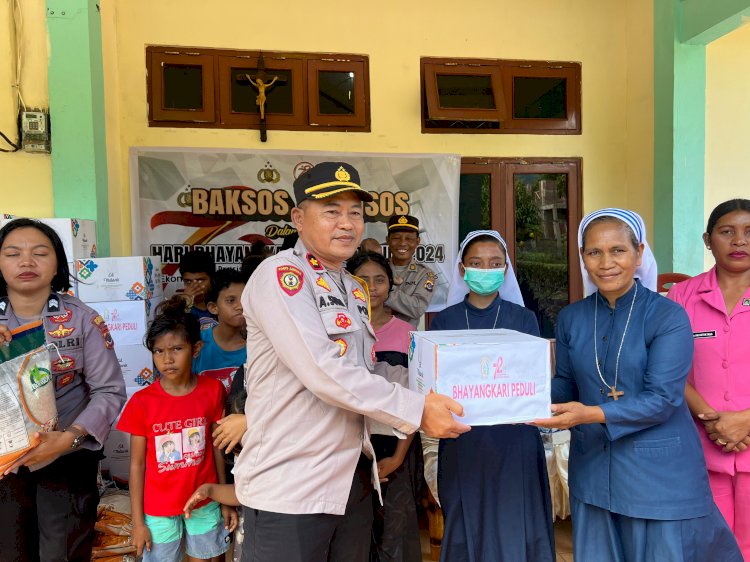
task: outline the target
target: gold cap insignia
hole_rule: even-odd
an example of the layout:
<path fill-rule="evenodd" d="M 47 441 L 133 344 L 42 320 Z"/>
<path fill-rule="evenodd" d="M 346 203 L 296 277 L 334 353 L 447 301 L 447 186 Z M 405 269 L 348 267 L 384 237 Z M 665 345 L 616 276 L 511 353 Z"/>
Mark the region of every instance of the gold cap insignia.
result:
<path fill-rule="evenodd" d="M 344 182 L 348 182 L 351 178 L 349 173 L 345 170 L 343 166 L 340 166 L 335 173 L 335 178 L 340 181 Z"/>
<path fill-rule="evenodd" d="M 402 225 L 407 224 L 408 224 L 408 220 L 403 216 L 402 216 L 398 219 L 398 223 Z"/>

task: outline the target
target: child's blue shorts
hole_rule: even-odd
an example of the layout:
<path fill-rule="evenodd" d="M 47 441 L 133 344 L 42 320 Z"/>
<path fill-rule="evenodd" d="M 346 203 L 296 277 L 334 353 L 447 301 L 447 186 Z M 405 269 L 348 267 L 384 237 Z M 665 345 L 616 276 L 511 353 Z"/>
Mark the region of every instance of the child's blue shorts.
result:
<path fill-rule="evenodd" d="M 190 519 L 186 519 L 184 515 L 168 516 L 155 516 L 145 515 L 145 522 L 151 534 L 152 544 L 150 553 L 144 547 L 143 562 L 181 562 L 183 556 L 181 546 L 184 535 L 185 541 L 185 551 L 187 555 L 201 559 L 209 559 L 227 552 L 231 538 L 228 532 L 225 528 L 219 504 L 215 502 L 211 502 L 200 508 L 192 511 Z"/>

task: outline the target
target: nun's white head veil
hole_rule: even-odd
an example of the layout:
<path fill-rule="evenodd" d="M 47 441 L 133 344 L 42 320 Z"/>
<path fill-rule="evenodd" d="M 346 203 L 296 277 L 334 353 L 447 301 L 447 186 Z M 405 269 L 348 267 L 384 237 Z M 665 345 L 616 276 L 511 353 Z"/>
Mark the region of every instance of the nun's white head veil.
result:
<path fill-rule="evenodd" d="M 448 290 L 447 306 L 451 306 L 460 302 L 462 302 L 469 289 L 459 270 L 459 266 L 462 254 L 471 241 L 480 236 L 489 236 L 499 241 L 503 247 L 507 258 L 509 254 L 506 243 L 500 234 L 494 230 L 477 230 L 469 233 L 461 243 L 454 266 L 453 277 Z M 499 290 L 499 294 L 504 300 L 524 306 L 524 303 L 511 261 L 507 260 L 507 267 L 503 284 Z"/>
<path fill-rule="evenodd" d="M 606 217 L 613 217 L 623 222 L 632 230 L 639 242 L 643 244 L 644 248 L 641 265 L 636 270 L 635 275 L 645 287 L 653 291 L 657 291 L 657 265 L 652 251 L 646 238 L 646 227 L 641 217 L 633 211 L 615 208 L 605 208 L 593 212 L 584 217 L 579 226 L 578 235 L 578 244 L 579 250 L 583 247 L 583 234 L 590 223 L 597 218 Z M 595 292 L 597 288 L 585 268 L 580 251 L 579 255 L 585 295 L 587 296 Z"/>

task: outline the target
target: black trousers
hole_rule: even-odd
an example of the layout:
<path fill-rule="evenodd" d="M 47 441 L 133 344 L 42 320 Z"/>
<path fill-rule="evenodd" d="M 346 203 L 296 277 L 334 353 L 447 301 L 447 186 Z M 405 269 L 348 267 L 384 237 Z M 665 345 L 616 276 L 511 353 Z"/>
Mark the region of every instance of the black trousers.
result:
<path fill-rule="evenodd" d="M 417 473 L 418 459 L 422 454 L 420 441 L 417 436 L 407 451 L 403 464 L 388 476 L 388 482 L 381 483 L 383 505 L 380 504 L 377 494 L 372 494 L 374 515 L 371 559 L 380 562 L 421 562 L 422 558 L 418 520 L 416 509 L 416 481 L 421 472 Z M 371 439 L 378 459 L 394 455 L 398 438 L 374 434 Z"/>
<path fill-rule="evenodd" d="M 242 562 L 368 562 L 373 515 L 371 499 L 370 461 L 362 456 L 355 472 L 345 515 L 317 514 L 282 514 L 243 507 L 244 517 L 244 538 L 242 556 Z"/>
<path fill-rule="evenodd" d="M 99 495 L 97 485 L 98 464 L 102 453 L 88 450 L 80 450 L 59 458 L 48 466 L 31 473 L 25 466 L 0 480 L 0 562 L 86 562 L 90 560 Z"/>

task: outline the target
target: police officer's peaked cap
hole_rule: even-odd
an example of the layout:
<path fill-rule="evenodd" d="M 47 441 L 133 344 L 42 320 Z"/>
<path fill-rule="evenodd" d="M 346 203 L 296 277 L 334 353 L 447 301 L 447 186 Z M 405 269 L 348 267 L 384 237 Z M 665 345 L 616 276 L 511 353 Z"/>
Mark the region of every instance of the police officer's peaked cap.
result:
<path fill-rule="evenodd" d="M 295 198 L 298 205 L 303 201 L 309 198 L 318 200 L 348 191 L 355 192 L 363 201 L 370 202 L 373 198 L 368 191 L 362 189 L 358 172 L 353 166 L 342 162 L 324 162 L 317 164 L 301 175 L 293 182 Z"/>
<path fill-rule="evenodd" d="M 387 227 L 388 233 L 401 231 L 414 232 L 419 233 L 419 221 L 416 217 L 409 215 L 394 215 L 389 219 Z"/>

